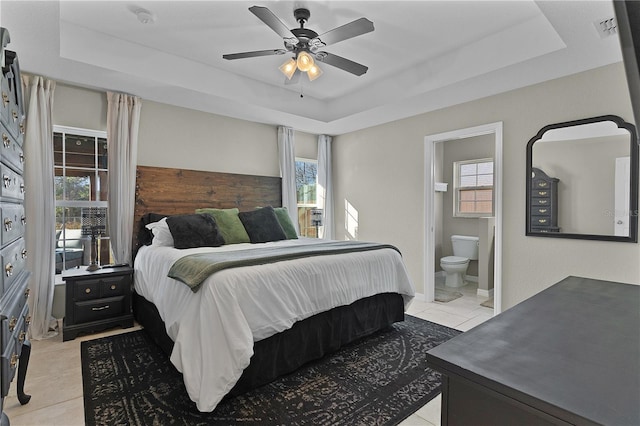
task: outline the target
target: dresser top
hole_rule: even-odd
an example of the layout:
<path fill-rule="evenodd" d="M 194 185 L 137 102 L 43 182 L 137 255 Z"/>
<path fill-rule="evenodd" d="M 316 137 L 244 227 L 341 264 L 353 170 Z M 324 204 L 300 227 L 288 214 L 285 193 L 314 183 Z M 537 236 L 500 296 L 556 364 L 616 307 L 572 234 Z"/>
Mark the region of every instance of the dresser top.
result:
<path fill-rule="evenodd" d="M 640 286 L 576 277 L 569 277 L 473 329 L 460 335 L 429 351 L 427 355 L 428 365 L 449 374 L 458 375 L 572 423 L 588 423 L 634 425 L 640 424 Z"/>

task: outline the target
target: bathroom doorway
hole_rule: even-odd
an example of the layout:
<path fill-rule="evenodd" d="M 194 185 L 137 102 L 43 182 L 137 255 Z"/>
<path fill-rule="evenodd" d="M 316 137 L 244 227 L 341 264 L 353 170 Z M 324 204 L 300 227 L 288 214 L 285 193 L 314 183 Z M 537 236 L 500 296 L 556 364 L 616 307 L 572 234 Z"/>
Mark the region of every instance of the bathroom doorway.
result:
<path fill-rule="evenodd" d="M 439 166 L 438 161 L 440 161 L 436 153 L 438 144 L 448 141 L 470 138 L 485 135 L 493 135 L 494 141 L 494 163 L 493 167 L 494 181 L 493 193 L 494 201 L 494 217 L 495 223 L 493 277 L 494 285 L 494 315 L 501 313 L 502 261 L 502 128 L 502 122 L 497 122 L 484 125 L 432 135 L 425 136 L 425 257 L 424 280 L 424 296 L 426 302 L 433 302 L 435 295 L 436 232 L 437 232 L 435 219 L 437 214 L 435 201 L 436 181 L 436 171 Z"/>

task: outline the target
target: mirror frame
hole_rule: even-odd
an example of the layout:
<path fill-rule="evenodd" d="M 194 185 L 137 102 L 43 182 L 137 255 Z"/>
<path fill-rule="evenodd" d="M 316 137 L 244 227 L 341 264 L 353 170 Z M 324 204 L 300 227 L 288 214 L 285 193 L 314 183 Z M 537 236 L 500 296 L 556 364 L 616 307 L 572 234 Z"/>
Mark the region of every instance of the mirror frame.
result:
<path fill-rule="evenodd" d="M 547 125 L 540 130 L 527 144 L 526 161 L 526 236 L 593 240 L 638 243 L 638 141 L 635 126 L 614 115 L 604 115 L 595 117 L 559 123 Z M 611 121 L 617 124 L 618 128 L 623 128 L 630 132 L 630 198 L 629 221 L 629 236 L 586 234 L 554 232 L 531 232 L 531 203 L 529 195 L 531 190 L 532 176 L 533 145 L 543 137 L 544 133 L 550 130 L 593 123 L 602 121 Z"/>

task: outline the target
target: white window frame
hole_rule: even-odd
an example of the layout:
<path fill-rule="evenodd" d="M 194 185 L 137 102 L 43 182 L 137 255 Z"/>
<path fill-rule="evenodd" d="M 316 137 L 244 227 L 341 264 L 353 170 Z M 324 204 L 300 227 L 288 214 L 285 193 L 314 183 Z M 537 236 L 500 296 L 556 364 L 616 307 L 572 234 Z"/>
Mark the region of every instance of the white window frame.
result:
<path fill-rule="evenodd" d="M 53 125 L 53 133 L 62 133 L 64 142 L 66 134 L 70 134 L 95 138 L 100 138 L 107 139 L 107 132 L 103 131 L 88 129 L 65 126 L 57 125 Z M 70 207 L 76 208 L 99 207 L 108 208 L 108 200 L 85 201 L 81 200 L 67 200 L 64 194 L 62 200 L 54 199 L 54 208 L 61 207 L 65 208 Z M 63 152 L 62 156 L 63 166 L 56 166 L 54 161 L 54 170 L 61 168 L 66 171 L 66 154 L 64 150 L 65 146 L 63 141 Z M 106 169 L 97 167 L 86 170 L 99 171 L 108 171 L 108 166 Z M 63 248 L 66 248 L 66 240 L 65 236 L 61 236 L 63 243 Z M 64 264 L 63 268 L 66 268 L 66 259 L 63 258 Z M 110 238 L 107 236 L 99 238 L 107 240 Z M 98 150 L 95 150 L 95 156 L 98 157 Z M 97 158 L 95 158 L 93 163 L 97 165 Z M 81 169 L 83 168 L 73 167 L 76 169 Z M 63 171 L 63 176 L 67 175 Z"/>
<path fill-rule="evenodd" d="M 493 158 L 483 158 L 481 159 L 476 159 L 453 162 L 453 184 L 454 188 L 453 207 L 453 216 L 461 218 L 470 218 L 489 217 L 494 215 L 495 209 L 495 199 L 494 184 L 481 186 L 472 186 L 460 187 L 460 169 L 462 165 L 471 164 L 476 164 L 489 162 L 493 163 L 492 168 L 492 176 L 495 183 L 495 163 Z M 465 213 L 459 211 L 460 193 L 461 190 L 484 190 L 488 189 L 492 191 L 492 205 L 491 212 L 487 213 Z"/>

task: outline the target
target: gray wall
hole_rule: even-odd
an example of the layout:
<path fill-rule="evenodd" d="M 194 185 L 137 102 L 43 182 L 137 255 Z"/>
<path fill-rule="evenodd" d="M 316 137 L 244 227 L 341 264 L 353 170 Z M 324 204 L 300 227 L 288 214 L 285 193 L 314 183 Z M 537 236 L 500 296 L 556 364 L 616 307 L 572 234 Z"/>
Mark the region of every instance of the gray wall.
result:
<path fill-rule="evenodd" d="M 344 206 L 347 201 L 358 211 L 359 239 L 392 243 L 399 247 L 418 292 L 424 292 L 424 172 L 424 136 L 501 121 L 503 125 L 503 227 L 502 290 L 503 310 L 514 305 L 569 275 L 573 275 L 638 284 L 640 276 L 640 249 L 637 244 L 525 237 L 525 178 L 526 144 L 544 125 L 607 114 L 617 114 L 630 123 L 633 119 L 623 65 L 619 63 L 562 78 L 336 137 L 334 147 L 335 223 L 341 225 L 345 218 Z M 335 231 L 338 239 L 346 238 L 346 231 L 339 226 Z"/>

